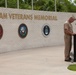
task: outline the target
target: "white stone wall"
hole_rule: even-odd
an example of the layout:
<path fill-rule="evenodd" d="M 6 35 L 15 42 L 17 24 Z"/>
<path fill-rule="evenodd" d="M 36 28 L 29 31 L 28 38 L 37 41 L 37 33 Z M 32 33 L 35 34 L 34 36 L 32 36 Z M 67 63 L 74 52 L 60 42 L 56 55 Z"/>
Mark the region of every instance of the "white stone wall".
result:
<path fill-rule="evenodd" d="M 11 51 L 16 50 L 22 50 L 26 49 L 24 50 L 31 48 L 45 47 L 49 46 L 53 46 L 64 45 L 64 29 L 63 31 L 64 26 L 63 28 L 64 23 L 71 15 L 75 15 L 76 17 L 76 14 L 74 13 L 57 12 L 52 12 L 42 11 L 28 10 L 16 9 L 12 9 L 0 8 L 0 14 L 1 14 L 2 13 L 7 13 L 7 18 L 2 18 L 1 15 L 0 16 L 0 24 L 2 25 L 3 29 L 3 36 L 0 40 L 0 53 L 3 52 Z M 18 28 L 22 23 L 26 24 L 28 28 L 28 33 L 26 37 L 22 39 L 22 38 L 19 37 L 18 32 Z M 8 15 L 11 14 L 9 15 L 14 14 L 23 14 L 21 15 L 27 14 L 28 16 L 28 14 L 32 15 L 32 19 L 19 19 L 12 17 L 12 18 Z M 51 17 L 56 16 L 57 18 L 57 20 L 45 20 L 41 19 L 43 20 L 37 19 L 39 20 L 35 19 L 34 15 L 38 15 L 42 16 L 40 15 L 53 16 Z M 44 37 L 42 33 L 42 29 L 45 24 L 46 26 L 46 24 L 50 26 L 50 35 L 48 37 Z M 76 32 L 75 28 L 76 30 L 75 21 L 73 24 L 74 28 L 74 32 Z"/>

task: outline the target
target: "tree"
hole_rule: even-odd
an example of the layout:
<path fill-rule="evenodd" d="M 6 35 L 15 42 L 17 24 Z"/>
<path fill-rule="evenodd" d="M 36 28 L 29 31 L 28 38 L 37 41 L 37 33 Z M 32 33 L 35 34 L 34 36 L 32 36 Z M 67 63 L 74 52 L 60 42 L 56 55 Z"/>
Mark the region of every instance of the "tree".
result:
<path fill-rule="evenodd" d="M 10 8 L 17 8 L 17 0 L 7 0 L 7 7 Z"/>
<path fill-rule="evenodd" d="M 31 1 L 29 0 L 19 0 L 19 3 L 20 9 L 32 9 L 31 5 Z"/>
<path fill-rule="evenodd" d="M 76 0 L 74 0 L 74 4 L 76 7 Z"/>
<path fill-rule="evenodd" d="M 62 12 L 76 12 L 76 5 L 75 7 L 74 3 L 72 3 L 72 0 L 68 1 L 69 0 L 57 0 L 57 11 Z"/>
<path fill-rule="evenodd" d="M 48 11 L 55 11 L 55 9 L 54 0 L 49 1 L 51 0 L 49 0 L 45 5 L 44 7 L 43 5 L 43 10 Z"/>
<path fill-rule="evenodd" d="M 0 7 L 5 7 L 5 0 L 0 0 Z"/>
<path fill-rule="evenodd" d="M 35 0 L 33 4 L 34 4 L 34 10 L 43 10 L 43 8 L 45 5 L 46 4 L 44 0 L 37 0 L 39 1 Z"/>
<path fill-rule="evenodd" d="M 76 12 L 76 0 L 74 0 L 74 2 L 71 1 L 73 0 L 56 0 L 57 12 Z M 36 10 L 49 11 L 55 11 L 55 0 L 33 0 L 34 4 L 33 2 L 33 9 Z M 22 9 L 30 9 L 31 11 L 32 7 L 32 0 L 19 0 L 19 8 Z M 7 0 L 7 7 L 10 8 L 17 8 L 17 0 Z M 0 0 L 0 7 L 5 7 L 5 0 Z"/>

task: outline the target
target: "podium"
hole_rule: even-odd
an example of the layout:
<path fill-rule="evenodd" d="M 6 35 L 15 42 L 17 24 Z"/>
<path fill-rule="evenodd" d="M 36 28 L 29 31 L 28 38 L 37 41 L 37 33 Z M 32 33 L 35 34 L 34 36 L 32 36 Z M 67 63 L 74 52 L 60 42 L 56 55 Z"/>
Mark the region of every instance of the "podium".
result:
<path fill-rule="evenodd" d="M 76 35 L 72 36 L 75 38 L 73 38 L 74 46 L 74 62 L 76 62 Z"/>

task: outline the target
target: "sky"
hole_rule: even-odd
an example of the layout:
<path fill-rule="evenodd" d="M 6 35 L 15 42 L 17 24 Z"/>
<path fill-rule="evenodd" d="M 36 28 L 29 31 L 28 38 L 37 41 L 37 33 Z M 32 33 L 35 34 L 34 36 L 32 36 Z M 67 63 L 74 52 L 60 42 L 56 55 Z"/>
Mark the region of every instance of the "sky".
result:
<path fill-rule="evenodd" d="M 71 1 L 73 2 L 74 0 Z"/>
<path fill-rule="evenodd" d="M 73 2 L 74 0 L 71 1 Z M 69 1 L 70 1 L 71 0 L 69 0 Z"/>
<path fill-rule="evenodd" d="M 76 5 L 76 3 L 73 4 Z M 74 0 L 71 1 L 73 2 Z"/>
<path fill-rule="evenodd" d="M 74 2 L 74 0 L 71 0 L 72 2 Z M 76 5 L 75 3 L 74 4 Z M 69 0 L 70 1 L 70 0 Z"/>

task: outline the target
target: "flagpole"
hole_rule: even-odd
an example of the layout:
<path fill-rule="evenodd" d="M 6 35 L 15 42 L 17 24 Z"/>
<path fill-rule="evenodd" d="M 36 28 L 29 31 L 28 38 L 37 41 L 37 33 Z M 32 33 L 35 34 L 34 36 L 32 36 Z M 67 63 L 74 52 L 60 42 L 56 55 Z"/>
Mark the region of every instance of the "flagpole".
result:
<path fill-rule="evenodd" d="M 7 0 L 5 0 L 5 6 L 7 9 Z"/>
<path fill-rule="evenodd" d="M 17 0 L 17 7 L 19 10 L 19 0 Z"/>
<path fill-rule="evenodd" d="M 55 1 L 55 13 L 57 11 L 56 2 L 56 0 Z"/>
<path fill-rule="evenodd" d="M 33 0 L 32 1 L 32 11 L 33 9 Z"/>

